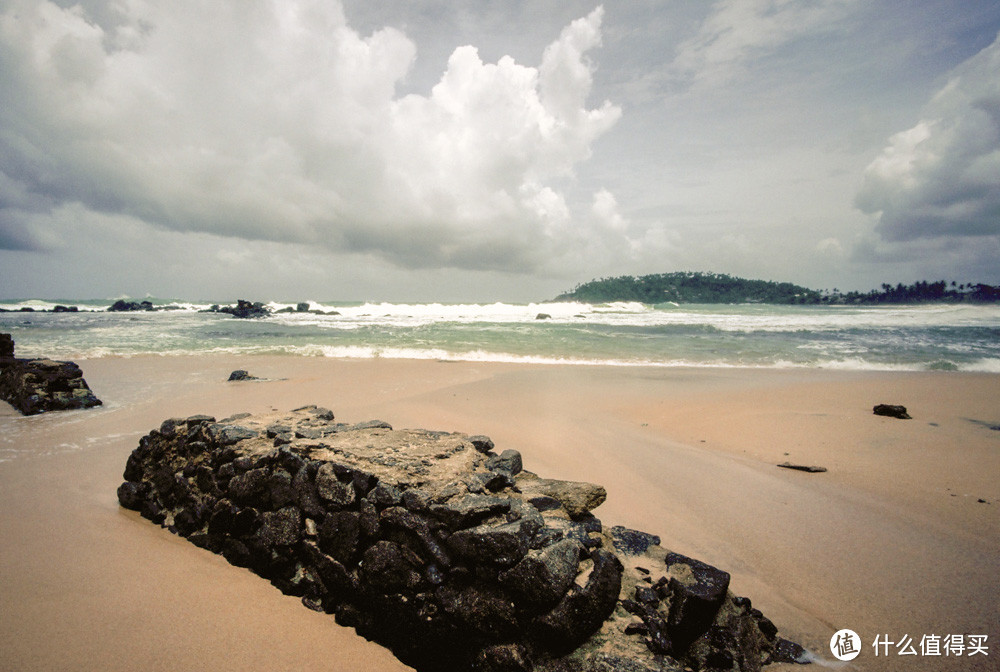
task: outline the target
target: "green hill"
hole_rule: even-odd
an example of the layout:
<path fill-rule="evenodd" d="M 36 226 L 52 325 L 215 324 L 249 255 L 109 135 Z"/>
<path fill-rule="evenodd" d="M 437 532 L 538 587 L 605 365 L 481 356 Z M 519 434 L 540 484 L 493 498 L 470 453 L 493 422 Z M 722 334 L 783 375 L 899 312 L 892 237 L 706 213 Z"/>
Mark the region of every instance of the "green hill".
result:
<path fill-rule="evenodd" d="M 751 302 L 785 304 L 820 303 L 823 297 L 820 292 L 790 283 L 745 279 L 722 274 L 694 272 L 676 272 L 641 276 L 622 276 L 595 280 L 579 285 L 571 291 L 557 297 L 555 301 L 578 301 L 590 303 L 599 303 L 617 301 L 634 301 L 651 304 L 670 302 L 683 303 L 742 303 Z"/>
<path fill-rule="evenodd" d="M 880 290 L 865 292 L 817 291 L 790 283 L 744 279 L 723 274 L 696 272 L 675 272 L 663 274 L 604 278 L 579 285 L 571 291 L 556 297 L 555 301 L 577 301 L 589 303 L 602 303 L 618 301 L 635 301 L 650 304 L 671 302 L 680 303 L 748 303 L 865 305 L 933 303 L 1000 303 L 1000 287 L 979 283 L 948 284 L 943 280 L 933 282 L 919 281 L 910 285 L 882 285 Z"/>

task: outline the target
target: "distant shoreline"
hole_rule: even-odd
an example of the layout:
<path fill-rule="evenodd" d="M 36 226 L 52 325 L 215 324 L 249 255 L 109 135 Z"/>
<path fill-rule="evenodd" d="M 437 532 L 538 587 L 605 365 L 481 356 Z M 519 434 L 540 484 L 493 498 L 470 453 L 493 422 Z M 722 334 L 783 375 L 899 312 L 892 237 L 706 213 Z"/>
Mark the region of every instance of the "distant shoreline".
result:
<path fill-rule="evenodd" d="M 654 305 L 669 302 L 681 304 L 690 303 L 754 303 L 788 305 L 917 305 L 929 303 L 1000 303 L 1000 288 L 983 283 L 948 283 L 943 280 L 933 282 L 919 281 L 911 285 L 882 285 L 881 290 L 841 292 L 836 289 L 819 291 L 790 283 L 748 279 L 715 273 L 689 272 L 670 273 L 640 276 L 620 276 L 594 280 L 577 286 L 574 290 L 556 297 L 555 301 L 570 300 L 590 302 L 635 301 Z"/>

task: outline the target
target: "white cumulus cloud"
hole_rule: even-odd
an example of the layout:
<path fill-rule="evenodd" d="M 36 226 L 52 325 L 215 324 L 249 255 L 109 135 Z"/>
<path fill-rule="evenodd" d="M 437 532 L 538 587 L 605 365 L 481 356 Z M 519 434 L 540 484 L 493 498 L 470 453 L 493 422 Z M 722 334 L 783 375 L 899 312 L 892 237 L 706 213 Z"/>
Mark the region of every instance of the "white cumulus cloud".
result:
<path fill-rule="evenodd" d="M 994 42 L 957 68 L 947 83 L 926 106 L 919 123 L 889 138 L 888 144 L 866 169 L 863 184 L 855 199 L 860 209 L 877 217 L 879 233 L 888 241 L 909 241 L 923 238 L 1000 236 L 1000 40 L 999 36 Z"/>
<path fill-rule="evenodd" d="M 23 249 L 47 245 L 46 217 L 71 203 L 97 215 L 129 217 L 166 230 L 195 231 L 244 239 L 304 243 L 336 251 L 370 253 L 402 266 L 531 269 L 542 265 L 567 231 L 586 241 L 592 220 L 584 203 L 579 218 L 560 187 L 590 155 L 592 143 L 614 125 L 622 112 L 609 102 L 588 108 L 594 67 L 586 55 L 601 44 L 602 8 L 570 24 L 544 52 L 537 68 L 517 63 L 510 56 L 485 64 L 473 46 L 455 48 L 439 81 L 427 95 L 397 95 L 397 89 L 414 64 L 417 46 L 399 29 L 384 28 L 364 37 L 349 25 L 339 3 L 316 0 L 219 0 L 215 2 L 130 0 L 64 8 L 46 0 L 7 0 L 0 17 L 0 248 Z"/>

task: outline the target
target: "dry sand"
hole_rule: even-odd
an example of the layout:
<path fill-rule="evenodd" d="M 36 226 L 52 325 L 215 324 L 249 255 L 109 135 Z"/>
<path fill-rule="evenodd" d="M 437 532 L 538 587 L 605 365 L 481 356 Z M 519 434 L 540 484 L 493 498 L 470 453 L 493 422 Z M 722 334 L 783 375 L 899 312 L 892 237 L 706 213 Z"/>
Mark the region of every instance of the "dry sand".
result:
<path fill-rule="evenodd" d="M 861 634 L 866 650 L 845 670 L 1000 669 L 1000 430 L 1000 376 L 972 374 L 536 366 L 393 360 L 336 360 L 316 358 L 203 356 L 81 360 L 86 379 L 106 404 L 104 408 L 23 418 L 0 403 L 0 665 L 0 670 L 408 670 L 389 654 L 250 574 L 118 507 L 115 494 L 127 456 L 141 437 L 167 417 L 290 409 L 312 403 L 330 407 L 346 422 L 380 418 L 394 425 L 489 434 L 500 449 L 518 448 L 528 468 L 545 476 L 602 483 L 609 499 L 596 513 L 608 524 L 623 524 L 661 535 L 664 546 L 714 564 L 733 573 L 732 589 L 771 616 L 782 632 L 829 659 L 828 639 L 838 628 L 849 627 Z M 919 641 L 922 635 L 987 634 L 990 657 L 935 658 L 875 657 L 870 643 L 876 634 Z M 877 418 L 870 409 L 879 402 L 906 404 L 913 420 Z M 827 473 L 812 474 L 776 468 L 783 461 L 828 467 Z M 228 373 L 239 367 L 271 380 L 227 383 Z"/>

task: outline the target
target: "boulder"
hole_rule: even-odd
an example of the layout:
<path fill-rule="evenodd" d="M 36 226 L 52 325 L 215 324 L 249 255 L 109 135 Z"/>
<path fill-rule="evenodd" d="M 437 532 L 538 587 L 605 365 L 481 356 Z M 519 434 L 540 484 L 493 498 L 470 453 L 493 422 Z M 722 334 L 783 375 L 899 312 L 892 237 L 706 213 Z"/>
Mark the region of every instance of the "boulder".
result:
<path fill-rule="evenodd" d="M 230 375 L 227 382 L 240 381 L 255 380 L 259 380 L 254 376 L 250 375 L 248 371 L 244 370 L 233 370 Z"/>

